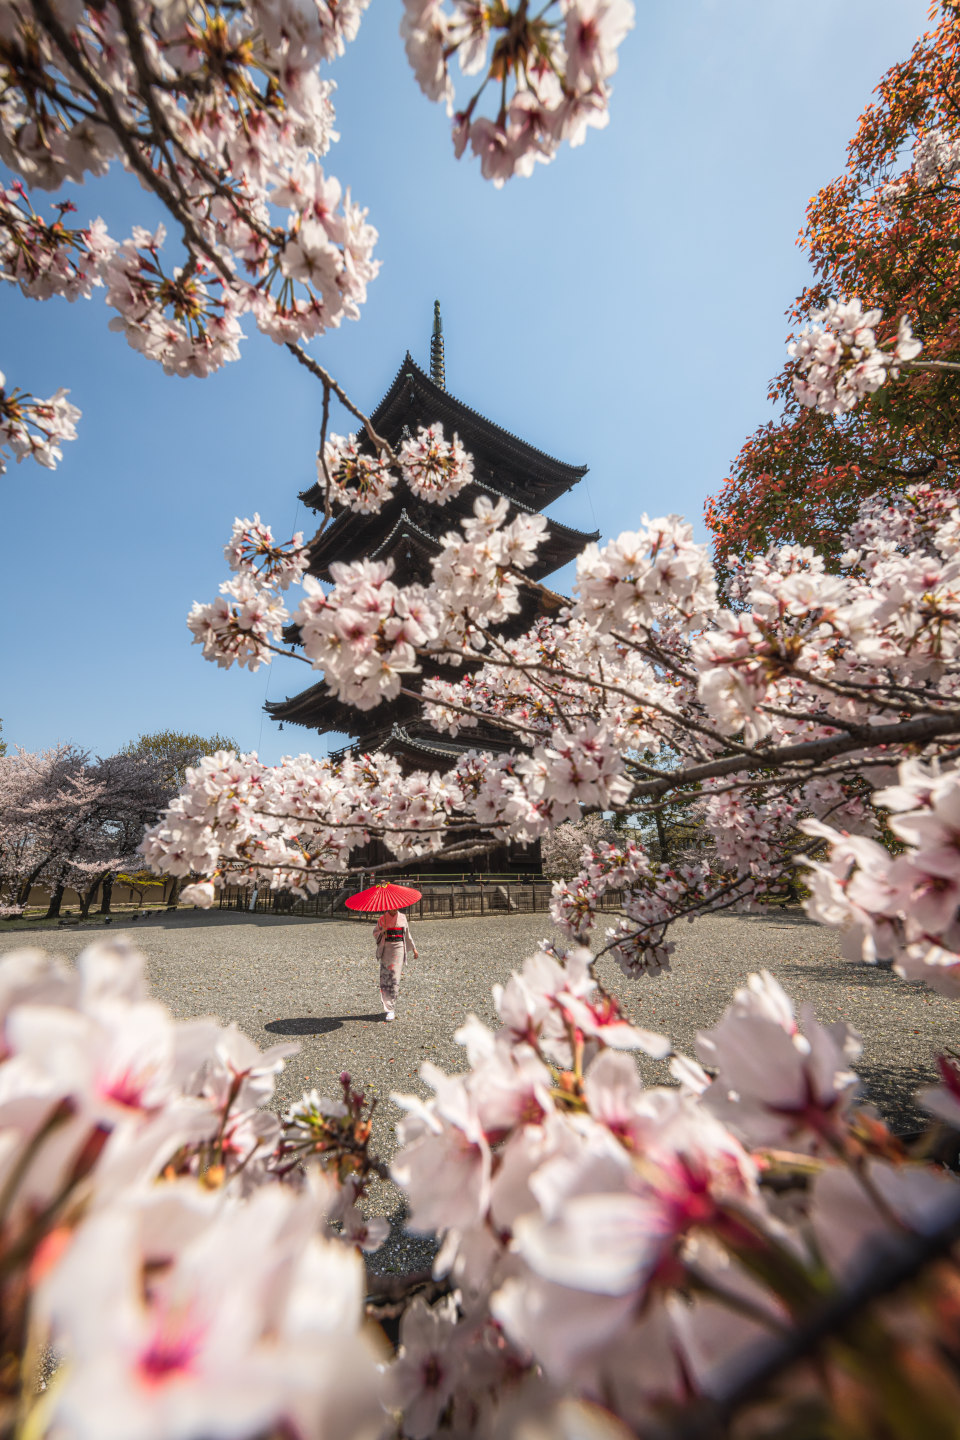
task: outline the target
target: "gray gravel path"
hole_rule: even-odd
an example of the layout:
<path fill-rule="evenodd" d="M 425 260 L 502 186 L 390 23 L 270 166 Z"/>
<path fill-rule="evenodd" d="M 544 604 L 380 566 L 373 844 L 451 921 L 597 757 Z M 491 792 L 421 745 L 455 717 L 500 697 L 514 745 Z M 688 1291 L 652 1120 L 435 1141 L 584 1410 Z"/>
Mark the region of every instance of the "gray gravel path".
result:
<path fill-rule="evenodd" d="M 397 1109 L 389 1100 L 390 1091 L 428 1092 L 417 1075 L 425 1058 L 452 1072 L 462 1069 L 462 1053 L 451 1037 L 468 1011 L 493 1024 L 491 985 L 506 978 L 552 929 L 547 915 L 528 915 L 412 923 L 421 959 L 407 963 L 396 1022 L 385 1024 L 380 1004 L 370 922 L 320 921 L 222 912 L 185 911 L 107 928 L 99 924 L 34 934 L 0 928 L 0 952 L 30 943 L 72 959 L 92 937 L 126 935 L 145 952 L 154 992 L 180 1017 L 211 1014 L 236 1023 L 263 1047 L 293 1037 L 302 1047 L 281 1078 L 281 1103 L 312 1087 L 335 1095 L 338 1073 L 346 1069 L 380 1099 L 374 1134 L 379 1154 L 390 1156 Z M 837 934 L 793 915 L 773 917 L 708 917 L 681 930 L 672 973 L 653 981 L 628 982 L 606 957 L 599 964 L 600 978 L 637 1022 L 670 1035 L 679 1047 L 691 1053 L 695 1032 L 714 1023 L 735 987 L 754 969 L 770 968 L 797 1003 L 809 999 L 820 1020 L 846 1019 L 862 1033 L 865 1051 L 859 1067 L 873 1100 L 896 1129 L 911 1129 L 923 1122 L 911 1099 L 919 1085 L 933 1078 L 935 1054 L 960 1041 L 957 1006 L 919 986 L 907 985 L 888 972 L 848 964 L 840 959 Z M 424 1257 L 420 1246 L 397 1236 L 381 1257 L 378 1265 L 404 1270 Z M 386 1184 L 372 1198 L 372 1208 L 399 1218 L 396 1193 Z M 668 1079 L 661 1063 L 643 1062 L 649 1081 Z"/>

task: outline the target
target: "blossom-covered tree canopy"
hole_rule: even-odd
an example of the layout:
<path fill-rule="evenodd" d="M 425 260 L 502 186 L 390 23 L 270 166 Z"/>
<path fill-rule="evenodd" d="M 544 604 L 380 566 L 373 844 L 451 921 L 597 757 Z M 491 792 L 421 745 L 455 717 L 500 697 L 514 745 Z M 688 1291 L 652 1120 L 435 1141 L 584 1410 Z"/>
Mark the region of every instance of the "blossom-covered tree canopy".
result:
<path fill-rule="evenodd" d="M 18 914 L 26 903 L 33 885 L 42 884 L 51 895 L 51 916 L 58 913 L 63 893 L 67 887 L 77 890 L 85 914 L 101 882 L 124 867 L 138 865 L 138 851 L 146 826 L 154 821 L 175 790 L 170 774 L 153 756 L 120 754 L 100 760 L 68 744 L 34 754 L 20 749 L 11 755 L 0 756 L 0 914 Z"/>
<path fill-rule="evenodd" d="M 469 750 L 449 772 L 404 773 L 386 754 L 318 760 L 303 754 L 274 767 L 227 752 L 203 760 L 144 845 L 149 864 L 174 874 L 206 876 L 188 894 L 206 905 L 228 881 L 314 891 L 325 873 L 350 871 L 352 851 L 376 837 L 405 865 L 418 856 L 475 854 L 478 825 L 491 839 L 531 841 L 593 809 L 632 818 L 615 842 L 585 847 L 580 874 L 555 886 L 554 917 L 574 940 L 594 935 L 605 891 L 620 893 L 620 919 L 601 941 L 629 975 L 657 975 L 669 964 L 671 925 L 704 912 L 779 897 L 806 856 L 814 910 L 845 930 L 850 957 L 895 960 L 902 972 L 960 994 L 960 937 L 949 901 L 960 878 L 951 839 L 932 849 L 898 812 L 943 814 L 946 835 L 957 776 L 952 758 L 960 728 L 960 509 L 951 493 L 920 488 L 894 506 L 865 502 L 834 567 L 810 550 L 783 545 L 739 567 L 721 592 L 708 551 L 677 516 L 650 519 L 604 546 L 589 545 L 579 559 L 572 603 L 512 641 L 501 639 L 499 627 L 519 606 L 546 522 L 481 494 L 461 529 L 446 534 L 429 585 L 395 583 L 391 562 L 334 563 L 332 591 L 304 573 L 307 553 L 299 536 L 283 547 L 261 521 L 237 521 L 225 554 L 235 573 L 212 604 L 195 604 L 188 623 L 207 660 L 256 668 L 284 650 L 283 628 L 295 621 L 305 662 L 322 672 L 331 691 L 361 711 L 374 711 L 402 692 L 418 698 L 435 728 L 466 737 L 481 720 L 513 738 L 513 749 L 496 755 Z M 674 864 L 646 844 L 658 817 L 687 810 L 711 843 Z M 469 666 L 459 682 L 429 676 L 411 690 L 425 659 Z M 907 845 L 896 861 L 880 841 L 893 832 Z M 917 896 L 928 891 L 941 897 L 917 919 Z M 291 613 L 284 599 L 299 582 L 303 599 Z M 826 867 L 818 856 L 832 842 L 834 859 Z"/>
<path fill-rule="evenodd" d="M 168 3 L 122 0 L 87 6 L 79 0 L 5 0 L 0 7 L 0 158 L 13 175 L 0 189 L 0 276 L 31 298 L 89 298 L 98 290 L 115 314 L 110 323 L 132 347 L 177 376 L 205 376 L 240 357 L 246 319 L 296 357 L 323 385 L 325 416 L 333 395 L 361 422 L 382 459 L 397 460 L 329 373 L 303 347 L 346 320 L 356 320 L 378 269 L 376 229 L 349 187 L 329 171 L 327 156 L 337 138 L 331 71 L 357 33 L 368 0 L 264 0 Z M 455 154 L 469 145 L 495 184 L 553 158 L 561 144 L 581 145 L 589 129 L 605 126 L 618 47 L 634 23 L 632 0 L 552 0 L 535 12 L 522 0 L 516 6 L 408 0 L 400 28 L 420 88 L 454 113 L 453 61 L 476 88 L 454 119 Z M 63 441 L 75 438 L 79 412 L 61 392 L 40 400 L 0 376 L 0 472 L 7 452 L 55 468 Z M 94 214 L 75 219 L 73 199 L 42 200 L 39 194 L 103 176 L 116 163 L 160 202 L 169 222 L 118 237 Z M 429 462 L 424 454 L 416 463 L 430 485 Z"/>
<path fill-rule="evenodd" d="M 864 311 L 875 310 L 879 350 L 893 352 L 900 323 L 906 321 L 923 345 L 924 360 L 953 363 L 960 359 L 960 269 L 960 13 L 952 0 L 931 4 L 931 30 L 919 39 L 909 57 L 885 74 L 849 145 L 846 171 L 812 197 L 800 242 L 813 267 L 815 277 L 788 313 L 798 332 L 827 308 L 858 299 Z M 870 494 L 893 495 L 924 480 L 951 488 L 957 483 L 960 443 L 957 421 L 960 374 L 938 366 L 882 386 L 885 365 L 878 366 L 872 333 L 849 385 L 839 396 L 795 387 L 799 362 L 810 352 L 801 333 L 792 359 L 770 385 L 770 399 L 781 407 L 780 417 L 761 426 L 744 445 L 727 480 L 705 507 L 718 561 L 764 549 L 773 539 L 834 550 L 837 536 L 853 522 L 859 503 Z M 853 325 L 845 341 L 835 330 L 833 343 L 857 346 Z"/>

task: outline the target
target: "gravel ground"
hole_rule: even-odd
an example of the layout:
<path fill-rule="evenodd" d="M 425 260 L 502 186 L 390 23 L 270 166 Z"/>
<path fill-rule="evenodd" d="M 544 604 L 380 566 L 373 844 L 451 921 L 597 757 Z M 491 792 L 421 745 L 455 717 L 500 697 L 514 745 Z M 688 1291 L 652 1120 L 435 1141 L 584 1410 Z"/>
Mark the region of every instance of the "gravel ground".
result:
<path fill-rule="evenodd" d="M 553 928 L 545 914 L 437 921 L 411 927 L 421 956 L 406 965 L 396 1022 L 384 1023 L 379 996 L 370 922 L 322 921 L 222 912 L 185 911 L 105 928 L 100 923 L 36 934 L 0 928 L 0 952 L 30 943 L 72 959 L 91 938 L 127 936 L 145 952 L 153 990 L 180 1017 L 210 1014 L 235 1022 L 263 1047 L 294 1037 L 302 1047 L 280 1078 L 281 1104 L 312 1088 L 333 1096 L 344 1068 L 379 1099 L 374 1133 L 377 1152 L 389 1158 L 398 1108 L 388 1099 L 392 1090 L 429 1094 L 417 1074 L 426 1058 L 452 1072 L 462 1068 L 462 1053 L 451 1037 L 468 1011 L 493 1024 L 491 985 L 506 978 Z M 679 1048 L 692 1053 L 695 1032 L 717 1020 L 734 988 L 753 970 L 769 968 L 797 1003 L 810 1000 L 820 1021 L 845 1018 L 863 1034 L 864 1053 L 859 1066 L 870 1097 L 897 1130 L 911 1130 L 923 1122 L 911 1098 L 919 1085 L 933 1078 L 935 1054 L 960 1040 L 956 1007 L 920 986 L 907 985 L 888 972 L 848 964 L 840 958 L 837 934 L 793 915 L 774 917 L 708 917 L 679 932 L 673 972 L 654 981 L 628 982 L 606 957 L 598 965 L 600 978 L 638 1023 L 670 1035 Z M 403 1233 L 399 1196 L 388 1183 L 371 1194 L 371 1209 L 394 1219 L 393 1237 L 375 1259 L 377 1269 L 404 1271 L 424 1264 L 430 1248 Z M 662 1063 L 643 1060 L 644 1074 L 652 1082 L 668 1079 Z"/>

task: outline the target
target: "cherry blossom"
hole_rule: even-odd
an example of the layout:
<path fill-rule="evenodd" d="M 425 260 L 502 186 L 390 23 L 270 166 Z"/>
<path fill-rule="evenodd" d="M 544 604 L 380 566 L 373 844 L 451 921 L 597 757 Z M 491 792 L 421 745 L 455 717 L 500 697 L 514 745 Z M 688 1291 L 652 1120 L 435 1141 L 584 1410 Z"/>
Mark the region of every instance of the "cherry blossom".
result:
<path fill-rule="evenodd" d="M 831 300 L 824 309 L 811 312 L 811 322 L 788 347 L 788 352 L 798 363 L 793 389 L 802 404 L 817 408 L 821 413 L 839 415 L 851 411 L 865 395 L 874 393 L 890 378 L 897 378 L 902 364 L 913 360 L 922 350 L 921 342 L 916 340 L 906 317 L 901 318 L 892 350 L 883 350 L 877 345 L 875 328 L 882 318 L 882 311 L 875 309 L 864 311 L 858 299 L 842 304 Z"/>
<path fill-rule="evenodd" d="M 697 1054 L 717 1073 L 704 1103 L 754 1148 L 789 1143 L 793 1148 L 834 1142 L 858 1088 L 857 1078 L 851 1067 L 862 1049 L 859 1039 L 842 1021 L 830 1026 L 819 1025 L 809 1005 L 805 1005 L 799 1025 L 787 996 L 769 973 L 764 972 L 735 995 L 733 1003 L 717 1026 L 697 1036 Z"/>
<path fill-rule="evenodd" d="M 956 140 L 952 140 L 941 130 L 936 129 L 925 133 L 918 138 L 914 148 L 913 160 L 915 181 L 918 188 L 925 189 L 938 184 L 950 184 L 960 168 L 960 148 Z"/>
<path fill-rule="evenodd" d="M 473 464 L 455 433 L 450 442 L 446 442 L 442 424 L 437 424 L 427 427 L 419 427 L 417 436 L 405 439 L 397 455 L 407 484 L 418 497 L 442 506 L 473 480 Z"/>
<path fill-rule="evenodd" d="M 443 103 L 453 120 L 454 149 L 459 158 L 469 146 L 480 161 L 482 174 L 498 187 L 514 175 L 530 176 L 536 164 L 550 161 L 565 140 L 573 146 L 583 143 L 588 128 L 603 128 L 609 121 L 610 79 L 618 68 L 618 49 L 634 24 L 634 8 L 630 0 L 552 0 L 534 16 L 524 6 L 492 8 L 459 0 L 449 13 L 438 0 L 405 0 L 401 31 L 409 61 L 421 90 L 430 100 Z M 481 75 L 479 87 L 458 109 L 451 63 L 454 55 L 464 76 Z M 493 116 L 477 114 L 477 107 L 490 84 L 500 104 Z"/>
<path fill-rule="evenodd" d="M 357 34 L 363 3 L 300 5 L 265 1 L 244 6 L 137 7 L 122 0 L 105 8 L 72 7 L 67 18 L 41 4 L 9 9 L 4 27 L 7 63 L 0 115 L 0 157 L 15 178 L 0 191 L 0 275 L 33 299 L 90 297 L 99 290 L 116 314 L 110 324 L 136 349 L 174 375 L 206 376 L 240 355 L 245 315 L 276 342 L 293 348 L 300 362 L 317 372 L 328 396 L 340 387 L 300 349 L 302 343 L 358 315 L 377 271 L 377 232 L 349 191 L 321 164 L 336 135 L 331 81 L 320 74 Z M 49 219 L 35 205 L 32 192 L 103 176 L 118 159 L 160 203 L 168 221 L 150 229 L 136 223 L 127 237 L 111 237 L 101 219 L 71 224 L 72 200 L 55 200 Z M 60 421 L 77 418 L 61 405 Z"/>
<path fill-rule="evenodd" d="M 61 389 L 45 401 L 17 389 L 7 390 L 5 376 L 0 371 L 0 475 L 6 471 L 6 450 L 20 462 L 29 456 L 48 469 L 55 469 L 63 457 L 60 444 L 77 438 L 76 424 L 82 412 L 66 400 L 67 390 Z"/>
<path fill-rule="evenodd" d="M 869 961 L 890 960 L 905 979 L 922 979 L 946 995 L 960 995 L 960 934 L 956 919 L 960 902 L 960 774 L 952 768 L 942 772 L 914 760 L 901 764 L 898 784 L 875 792 L 874 803 L 892 812 L 887 825 L 905 846 L 899 856 L 866 837 L 849 837 L 827 826 L 807 821 L 803 828 L 821 835 L 831 846 L 827 862 L 807 861 L 812 874 L 810 913 L 844 929 L 847 957 Z"/>
<path fill-rule="evenodd" d="M 322 461 L 318 460 L 318 480 L 329 485 L 332 498 L 351 509 L 361 512 L 378 511 L 397 484 L 397 478 L 380 458 L 363 453 L 358 445 L 356 436 L 352 434 L 346 437 L 331 435 L 325 444 Z"/>

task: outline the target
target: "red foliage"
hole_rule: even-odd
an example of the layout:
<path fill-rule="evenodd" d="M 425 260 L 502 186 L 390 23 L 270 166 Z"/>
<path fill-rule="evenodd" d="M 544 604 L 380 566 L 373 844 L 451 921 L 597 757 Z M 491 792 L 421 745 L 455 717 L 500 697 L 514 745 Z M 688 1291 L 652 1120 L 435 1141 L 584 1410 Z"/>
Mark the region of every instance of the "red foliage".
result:
<path fill-rule="evenodd" d="M 924 346 L 923 359 L 958 358 L 960 331 L 960 176 L 924 189 L 912 182 L 912 148 L 916 139 L 935 130 L 960 140 L 960 3 L 942 0 L 930 8 L 935 28 L 920 37 L 908 58 L 886 72 L 850 143 L 846 171 L 811 199 L 799 243 L 810 256 L 815 278 L 787 314 L 797 329 L 828 299 L 860 299 L 865 306 L 881 308 L 884 318 L 877 339 L 890 338 L 901 315 L 907 315 Z M 707 502 L 704 516 L 715 537 L 716 558 L 764 549 L 772 542 L 795 541 L 829 552 L 854 514 L 860 497 L 875 492 L 893 493 L 927 478 L 951 488 L 960 484 L 960 374 L 911 370 L 883 387 L 848 416 L 825 416 L 800 406 L 792 390 L 793 361 L 771 383 L 770 398 L 783 404 L 781 418 L 760 427 L 745 443 L 719 493 Z M 891 180 L 905 173 L 911 177 L 893 200 L 883 193 Z"/>

